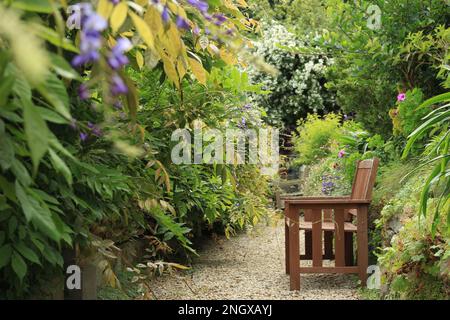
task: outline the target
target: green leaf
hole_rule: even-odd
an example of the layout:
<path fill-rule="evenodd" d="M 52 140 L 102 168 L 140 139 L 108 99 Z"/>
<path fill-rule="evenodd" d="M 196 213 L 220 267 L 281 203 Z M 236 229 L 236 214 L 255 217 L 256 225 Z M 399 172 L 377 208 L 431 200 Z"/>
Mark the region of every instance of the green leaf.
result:
<path fill-rule="evenodd" d="M 12 7 L 23 10 L 28 11 L 43 13 L 52 13 L 53 9 L 51 3 L 47 0 L 13 0 L 11 4 Z"/>
<path fill-rule="evenodd" d="M 36 106 L 37 111 L 38 111 L 44 120 L 50 122 L 58 124 L 67 124 L 70 122 L 57 113 L 47 108 Z"/>
<path fill-rule="evenodd" d="M 22 242 L 18 242 L 20 243 L 14 245 L 14 247 L 23 257 L 32 262 L 37 264 L 41 265 L 41 262 L 40 262 L 38 257 L 34 251 L 28 247 Z"/>
<path fill-rule="evenodd" d="M 0 269 L 7 265 L 10 261 L 12 252 L 12 248 L 10 244 L 3 245 L 5 246 L 0 247 Z"/>
<path fill-rule="evenodd" d="M 66 38 L 60 36 L 60 34 L 53 29 L 47 27 L 41 24 L 37 23 L 33 23 L 32 26 L 33 29 L 36 33 L 36 35 L 54 45 L 62 48 L 68 51 L 75 52 L 73 53 L 77 53 L 80 51 L 74 45 L 71 41 Z"/>
<path fill-rule="evenodd" d="M 32 218 L 38 215 L 35 208 L 29 200 L 27 195 L 24 189 L 18 181 L 17 180 L 15 185 L 16 195 L 21 205 L 23 212 L 25 215 L 27 222 L 31 221 Z"/>
<path fill-rule="evenodd" d="M 427 100 L 420 105 L 417 109 L 425 108 L 438 103 L 450 100 L 450 92 L 446 92 L 448 93 L 441 94 L 433 97 Z"/>
<path fill-rule="evenodd" d="M 45 122 L 40 114 L 36 108 L 31 102 L 32 101 L 22 100 L 24 105 L 24 112 L 25 132 L 27 139 L 27 143 L 31 152 L 31 157 L 32 159 L 34 172 L 36 172 L 40 161 L 47 151 L 49 146 L 49 130 Z"/>
<path fill-rule="evenodd" d="M 45 209 L 40 206 L 38 201 L 27 194 L 25 189 L 21 185 L 17 180 L 16 183 L 16 194 L 21 206 L 27 221 L 32 221 L 35 226 L 41 231 L 49 237 L 58 242 L 61 238 L 61 235 L 58 229 L 51 216 L 50 211 Z"/>
<path fill-rule="evenodd" d="M 21 282 L 22 281 L 27 272 L 27 266 L 25 262 L 21 256 L 16 252 L 14 251 L 12 255 L 11 264 L 12 268 L 19 278 Z"/>
<path fill-rule="evenodd" d="M 12 74 L 15 79 L 12 90 L 18 96 L 23 99 L 27 100 L 31 100 L 32 93 L 31 92 L 31 88 L 29 84 L 23 75 L 20 71 L 14 64 L 10 63 L 7 67 L 6 69 L 8 74 Z"/>
<path fill-rule="evenodd" d="M 11 170 L 15 176 L 17 180 L 21 182 L 23 185 L 27 186 L 31 184 L 32 180 L 29 173 L 27 169 L 22 162 L 14 158 L 13 162 L 12 163 Z"/>
<path fill-rule="evenodd" d="M 124 74 L 122 72 L 122 76 L 128 88 L 128 92 L 126 96 L 126 103 L 130 114 L 130 118 L 134 121 L 136 118 L 137 111 L 138 107 L 138 92 L 132 80 Z"/>
<path fill-rule="evenodd" d="M 57 172 L 60 172 L 65 178 L 68 184 L 71 185 L 72 183 L 72 174 L 70 170 L 64 161 L 51 149 L 49 149 L 50 158 L 53 165 Z"/>
<path fill-rule="evenodd" d="M 11 167 L 12 163 L 14 160 L 14 149 L 13 144 L 9 136 L 10 135 L 8 135 L 4 133 L 0 133 L 0 166 L 3 170 L 7 170 Z"/>
<path fill-rule="evenodd" d="M 1 107 L 5 106 L 8 100 L 9 95 L 13 87 L 15 80 L 15 79 L 12 75 L 2 78 L 0 84 L 0 107 Z"/>
<path fill-rule="evenodd" d="M 81 80 L 81 77 L 71 66 L 64 58 L 56 54 L 51 53 L 52 68 L 54 69 L 56 73 L 63 77 L 68 79 L 72 79 Z"/>
<path fill-rule="evenodd" d="M 49 73 L 47 77 L 45 82 L 38 87 L 39 91 L 45 98 L 56 110 L 59 113 L 64 117 L 71 120 L 71 116 L 69 110 L 69 98 L 64 84 L 54 73 Z"/>

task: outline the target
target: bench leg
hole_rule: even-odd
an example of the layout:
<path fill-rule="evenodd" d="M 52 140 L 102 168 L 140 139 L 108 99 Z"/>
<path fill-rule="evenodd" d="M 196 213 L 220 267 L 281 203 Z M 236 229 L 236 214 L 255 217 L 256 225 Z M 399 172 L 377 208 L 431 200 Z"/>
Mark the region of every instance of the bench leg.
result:
<path fill-rule="evenodd" d="M 300 253 L 299 246 L 300 248 L 299 229 L 299 217 L 298 210 L 293 206 L 289 206 L 288 211 L 288 216 L 289 220 L 288 222 L 289 234 L 288 238 L 289 248 L 289 263 L 290 285 L 290 290 L 300 290 Z"/>
<path fill-rule="evenodd" d="M 328 259 L 330 260 L 334 258 L 333 247 L 333 238 L 334 236 L 333 231 L 324 231 L 324 259 Z"/>
<path fill-rule="evenodd" d="M 286 215 L 284 220 L 285 226 L 285 268 L 286 274 L 289 274 L 289 267 L 290 269 L 289 260 L 289 231 L 288 222 L 289 220 Z M 287 214 L 287 209 L 285 209 L 285 214 Z"/>
<path fill-rule="evenodd" d="M 353 246 L 353 233 L 351 232 L 346 232 L 345 235 L 345 265 L 348 266 L 352 266 L 354 265 Z"/>
<path fill-rule="evenodd" d="M 368 206 L 362 206 L 358 208 L 357 219 L 357 259 L 359 271 L 359 276 L 362 286 L 366 286 L 367 277 L 368 259 L 368 213 Z"/>

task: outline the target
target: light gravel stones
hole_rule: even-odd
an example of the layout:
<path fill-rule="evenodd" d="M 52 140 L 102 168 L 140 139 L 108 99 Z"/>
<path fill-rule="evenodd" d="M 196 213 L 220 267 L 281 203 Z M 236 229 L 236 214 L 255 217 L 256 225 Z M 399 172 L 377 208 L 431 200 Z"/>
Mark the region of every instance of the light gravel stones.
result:
<path fill-rule="evenodd" d="M 155 278 L 150 281 L 149 285 L 156 299 L 258 299 L 291 300 L 318 299 L 325 300 L 348 299 L 358 299 L 357 286 L 357 278 L 353 275 L 323 274 L 301 274 L 301 292 L 289 292 L 289 276 L 285 274 L 284 257 L 284 228 L 281 220 L 274 226 L 260 226 L 250 234 L 241 234 L 228 240 L 224 237 L 217 240 L 208 242 L 203 248 L 199 250 L 200 257 L 194 260 L 192 270 Z M 324 261 L 325 265 L 330 265 L 330 261 Z M 305 260 L 302 264 L 308 265 Z"/>

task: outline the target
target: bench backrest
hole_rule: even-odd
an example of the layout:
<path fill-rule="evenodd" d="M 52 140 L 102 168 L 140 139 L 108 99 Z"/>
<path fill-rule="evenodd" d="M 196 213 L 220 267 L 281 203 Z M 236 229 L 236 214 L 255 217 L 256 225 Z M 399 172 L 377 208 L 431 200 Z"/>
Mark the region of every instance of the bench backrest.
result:
<path fill-rule="evenodd" d="M 372 193 L 377 173 L 379 162 L 379 158 L 372 158 L 374 159 L 363 160 L 357 162 L 357 167 L 353 183 L 352 190 L 351 198 L 361 200 L 372 200 Z"/>

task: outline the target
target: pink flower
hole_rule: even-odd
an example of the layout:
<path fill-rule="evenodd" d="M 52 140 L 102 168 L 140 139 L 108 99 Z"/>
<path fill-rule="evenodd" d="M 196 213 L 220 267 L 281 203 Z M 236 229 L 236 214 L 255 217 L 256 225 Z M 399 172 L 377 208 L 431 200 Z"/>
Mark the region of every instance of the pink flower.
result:
<path fill-rule="evenodd" d="M 400 102 L 405 100 L 406 98 L 406 94 L 404 93 L 400 93 L 397 97 L 397 101 Z"/>
<path fill-rule="evenodd" d="M 339 159 L 340 158 L 343 158 L 344 157 L 346 153 L 345 150 L 340 150 L 338 154 Z"/>

